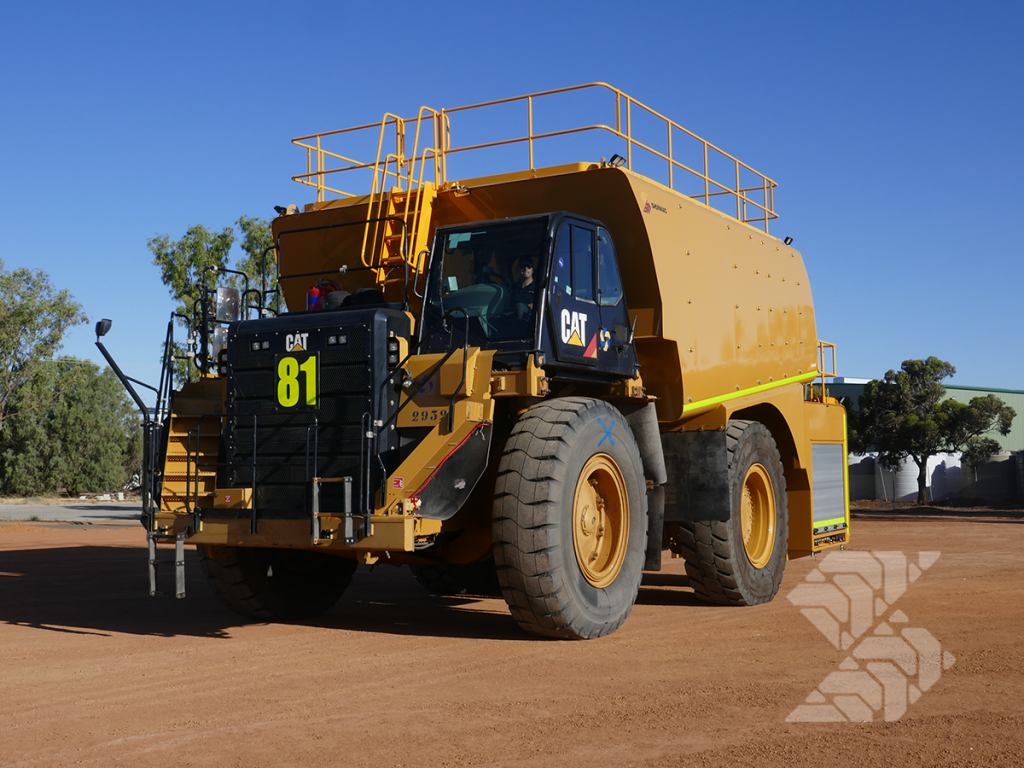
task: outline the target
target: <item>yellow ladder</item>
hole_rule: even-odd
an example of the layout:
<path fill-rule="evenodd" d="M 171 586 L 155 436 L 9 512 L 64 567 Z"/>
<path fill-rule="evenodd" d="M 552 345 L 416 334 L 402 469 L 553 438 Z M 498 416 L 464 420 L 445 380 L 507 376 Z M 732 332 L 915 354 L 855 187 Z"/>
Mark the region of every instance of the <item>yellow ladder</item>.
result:
<path fill-rule="evenodd" d="M 195 510 L 193 506 L 212 507 L 215 496 L 217 471 L 215 465 L 218 458 L 224 407 L 224 379 L 209 376 L 197 382 L 185 383 L 173 400 L 163 475 L 160 511 L 182 513 Z"/>
<path fill-rule="evenodd" d="M 387 195 L 385 214 L 388 219 L 384 222 L 382 247 L 375 253 L 378 257 L 372 265 L 378 267 L 377 282 L 386 290 L 387 285 L 404 285 L 404 266 L 407 261 L 410 266 L 410 278 L 414 282 L 425 266 L 418 254 L 424 248 L 428 247 L 432 206 L 437 194 L 436 186 L 426 182 L 422 187 L 413 191 L 393 189 Z"/>
<path fill-rule="evenodd" d="M 435 110 L 423 106 L 415 122 L 416 128 L 411 154 L 406 153 L 406 121 L 388 113 L 382 120 L 370 200 L 367 209 L 369 222 L 364 231 L 362 251 L 364 266 L 377 268 L 375 281 L 385 292 L 389 285 L 404 284 L 405 262 L 409 264 L 414 282 L 425 266 L 419 256 L 420 251 L 428 246 L 432 208 L 443 173 L 442 164 L 443 146 L 445 142 L 444 117 Z M 393 124 L 395 129 L 395 153 L 382 156 L 387 128 Z M 424 178 L 430 165 L 433 169 L 433 182 Z M 423 130 L 428 123 L 433 127 L 429 130 Z M 425 146 L 420 150 L 421 135 Z"/>

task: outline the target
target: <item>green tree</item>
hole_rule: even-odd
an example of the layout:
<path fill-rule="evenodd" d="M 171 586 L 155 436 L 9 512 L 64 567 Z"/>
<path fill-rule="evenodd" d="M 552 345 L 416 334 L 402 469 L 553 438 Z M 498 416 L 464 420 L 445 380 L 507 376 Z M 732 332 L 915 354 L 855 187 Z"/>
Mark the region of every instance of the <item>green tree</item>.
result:
<path fill-rule="evenodd" d="M 56 472 L 54 468 L 57 452 L 57 442 L 49 439 L 47 411 L 53 400 L 52 393 L 58 382 L 57 370 L 54 365 L 46 365 L 41 368 L 32 379 L 21 386 L 11 404 L 11 412 L 17 418 L 11 418 L 0 436 L 0 488 L 4 495 L 31 495 L 43 493 L 57 488 Z M 40 402 L 45 404 L 46 408 L 38 407 Z"/>
<path fill-rule="evenodd" d="M 55 289 L 45 271 L 23 268 L 7 271 L 0 259 L 0 431 L 3 427 L 20 390 L 39 372 L 40 368 L 60 347 L 65 331 L 89 320 L 75 301 L 69 291 Z M 21 412 L 41 407 L 52 399 L 53 393 L 40 393 L 40 399 L 34 403 L 21 402 Z"/>
<path fill-rule="evenodd" d="M 198 321 L 200 310 L 197 304 L 201 297 L 201 287 L 204 277 L 208 288 L 213 289 L 219 286 L 244 287 L 244 281 L 237 276 L 223 272 L 229 265 L 229 256 L 237 235 L 231 226 L 216 233 L 199 224 L 189 228 L 180 240 L 172 241 L 167 234 L 157 236 L 148 240 L 148 247 L 154 258 L 153 263 L 160 268 L 162 280 L 177 303 L 175 311 L 190 322 L 194 318 Z M 266 259 L 266 275 L 261 271 L 264 264 L 263 253 L 272 243 L 270 223 L 263 219 L 241 216 L 236 223 L 242 234 L 240 245 L 243 254 L 231 268 L 245 274 L 251 289 L 262 289 L 264 278 L 268 287 L 273 286 L 276 276 L 273 252 Z M 180 341 L 175 343 L 175 373 L 179 378 L 192 379 L 197 368 L 187 359 L 188 349 Z M 275 293 L 270 308 L 278 312 L 280 303 Z M 186 327 L 186 322 L 179 319 L 179 325 Z M 253 303 L 250 295 L 246 304 Z"/>
<path fill-rule="evenodd" d="M 219 232 L 213 232 L 201 225 L 193 225 L 180 240 L 172 241 L 167 234 L 157 236 L 148 240 L 148 248 L 154 256 L 153 264 L 160 268 L 162 280 L 177 303 L 175 312 L 187 320 L 179 320 L 179 325 L 187 328 L 200 309 L 197 304 L 201 297 L 201 286 L 205 278 L 207 285 L 212 288 L 219 284 L 220 272 L 227 264 L 228 255 L 236 237 L 230 226 Z M 196 368 L 188 357 L 189 350 L 186 345 L 176 340 L 173 353 L 176 357 L 174 372 L 179 378 L 192 380 Z"/>
<path fill-rule="evenodd" d="M 148 247 L 154 256 L 154 265 L 160 267 L 162 280 L 168 288 L 171 295 L 178 303 L 177 312 L 191 319 L 195 303 L 200 298 L 197 290 L 206 272 L 208 281 L 215 282 L 217 277 L 212 271 L 227 267 L 227 258 L 235 239 L 235 233 L 230 226 L 219 232 L 213 232 L 201 225 L 193 225 L 180 240 L 171 241 L 168 235 L 159 235 L 148 240 Z"/>
<path fill-rule="evenodd" d="M 262 291 L 265 285 L 268 290 L 275 290 L 276 274 L 276 253 L 268 250 L 273 244 L 270 222 L 264 219 L 242 216 L 235 222 L 242 234 L 240 246 L 245 255 L 236 262 L 235 269 L 244 273 L 249 279 L 250 288 Z M 270 295 L 269 308 L 276 313 L 280 312 L 282 303 L 279 291 Z"/>
<path fill-rule="evenodd" d="M 882 380 L 869 382 L 859 400 L 860 410 L 852 420 L 850 439 L 851 449 L 860 453 L 873 449 L 878 451 L 880 465 L 895 472 L 908 457 L 913 459 L 918 468 L 918 504 L 926 502 L 927 458 L 938 453 L 964 451 L 968 460 L 979 462 L 999 449 L 998 442 L 985 434 L 995 431 L 1004 436 L 1009 433 L 1016 411 L 994 395 L 973 398 L 967 404 L 945 398 L 945 387 L 939 382 L 955 374 L 955 366 L 934 357 L 923 360 L 905 360 L 900 371 L 889 370 Z"/>
<path fill-rule="evenodd" d="M 109 368 L 102 370 L 89 361 L 61 358 L 43 366 L 37 375 L 21 389 L 13 404 L 14 417 L 0 438 L 0 487 L 6 493 L 19 495 L 49 493 L 64 489 L 71 493 L 112 491 L 130 486 L 141 470 L 142 437 L 139 417 L 118 380 Z M 46 392 L 59 392 L 43 407 L 33 407 Z"/>

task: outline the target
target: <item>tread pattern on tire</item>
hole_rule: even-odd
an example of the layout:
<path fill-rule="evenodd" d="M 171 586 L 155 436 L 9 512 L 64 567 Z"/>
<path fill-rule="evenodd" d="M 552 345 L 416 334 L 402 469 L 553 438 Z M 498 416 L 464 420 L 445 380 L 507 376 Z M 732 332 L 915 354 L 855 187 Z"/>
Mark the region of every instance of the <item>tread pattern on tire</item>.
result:
<path fill-rule="evenodd" d="M 725 605 L 750 605 L 741 590 L 737 578 L 738 558 L 746 558 L 742 540 L 733 542 L 728 521 L 684 522 L 678 524 L 677 533 L 671 549 L 684 558 L 687 577 L 697 597 L 705 601 Z M 766 428 L 758 422 L 732 419 L 727 426 L 726 435 L 730 469 L 742 434 L 749 428 L 764 430 L 773 449 L 777 450 L 775 442 Z M 782 544 L 788 540 L 788 515 L 781 514 Z M 784 511 L 787 503 L 785 479 L 782 473 L 779 489 Z M 771 595 L 764 602 L 777 594 L 780 578 L 775 578 Z"/>
<path fill-rule="evenodd" d="M 572 533 L 556 524 L 556 510 L 562 502 L 563 478 L 573 450 L 570 441 L 577 435 L 587 409 L 605 407 L 603 401 L 582 397 L 566 397 L 535 405 L 514 425 L 500 461 L 495 487 L 493 524 L 495 561 L 499 583 L 513 618 L 526 630 L 534 634 L 556 638 L 576 639 L 603 636 L 617 629 L 629 614 L 628 610 L 615 622 L 579 632 L 580 621 L 560 598 L 563 587 L 558 586 L 554 577 L 556 551 L 563 543 L 560 537 Z M 646 493 L 636 502 L 643 506 L 643 518 L 646 523 Z M 627 434 L 639 463 L 639 451 L 627 428 Z M 643 537 L 641 552 L 646 551 L 646 532 L 640 532 Z M 642 573 L 642 563 L 636 574 L 636 590 Z M 643 485 L 643 473 L 640 465 L 639 482 Z"/>
<path fill-rule="evenodd" d="M 279 575 L 277 580 L 265 578 L 268 567 L 285 567 L 275 557 L 274 550 L 225 547 L 223 556 L 211 557 L 206 546 L 197 546 L 202 568 L 212 589 L 228 608 L 246 617 L 266 621 L 294 621 L 314 618 L 333 606 L 350 584 L 357 565 L 356 561 L 317 553 L 308 553 L 324 558 L 310 578 L 293 580 L 290 584 Z"/>

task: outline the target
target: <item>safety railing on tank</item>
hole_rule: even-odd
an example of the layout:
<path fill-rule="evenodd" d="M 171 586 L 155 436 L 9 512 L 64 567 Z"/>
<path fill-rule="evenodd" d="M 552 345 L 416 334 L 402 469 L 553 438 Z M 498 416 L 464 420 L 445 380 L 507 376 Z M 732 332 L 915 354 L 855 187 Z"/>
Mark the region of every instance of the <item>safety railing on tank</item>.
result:
<path fill-rule="evenodd" d="M 357 195 L 331 185 L 336 175 L 357 170 L 373 170 L 372 192 L 376 193 L 390 179 L 401 189 L 415 189 L 417 163 L 422 177 L 422 169 L 429 163 L 433 165 L 436 184 L 448 184 L 448 160 L 452 155 L 524 143 L 527 148 L 526 166 L 531 171 L 535 170 L 535 144 L 541 140 L 593 131 L 604 131 L 624 140 L 626 155 L 621 165 L 635 171 L 636 151 L 664 163 L 667 171 L 666 186 L 676 191 L 685 180 L 699 183 L 700 191 L 680 192 L 711 207 L 724 197 L 735 200 L 735 211 L 714 207 L 745 223 L 758 224 L 767 234 L 769 222 L 779 217 L 774 211 L 774 191 L 777 185 L 773 180 L 634 98 L 605 83 L 592 83 L 448 109 L 435 110 L 423 107 L 416 118 L 404 119 L 387 113 L 381 122 L 301 137 L 292 142 L 307 151 L 306 172 L 292 177 L 296 182 L 316 188 L 318 203 L 329 193 L 351 198 Z M 605 90 L 614 98 L 614 118 L 610 124 L 596 123 L 555 130 L 537 132 L 534 110 L 537 100 L 589 89 Z M 452 143 L 452 117 L 487 108 L 521 103 L 525 108 L 525 135 L 461 145 Z M 324 142 L 368 130 L 378 130 L 377 154 L 373 160 L 359 160 L 325 148 Z M 665 140 L 664 149 L 653 146 L 650 140 L 640 141 L 634 121 L 638 115 L 648 116 L 663 126 Z M 696 141 L 701 160 L 693 165 L 682 162 L 673 138 L 681 136 Z M 411 152 L 406 153 L 406 123 L 416 123 L 416 138 Z M 386 135 L 392 127 L 395 133 L 395 152 L 382 155 Z M 710 166 L 720 161 L 728 168 L 727 177 L 720 172 L 712 174 Z M 433 135 L 420 150 L 421 127 Z M 494 129 L 507 127 L 508 120 L 495 121 Z M 493 172 L 510 172 L 507 167 Z M 744 175 L 753 180 L 744 184 Z"/>
<path fill-rule="evenodd" d="M 450 138 L 449 126 L 438 111 L 423 106 L 416 117 L 408 120 L 387 112 L 378 122 L 295 138 L 292 143 L 306 150 L 306 172 L 291 177 L 294 181 L 317 189 L 317 202 L 325 201 L 327 193 L 348 197 L 355 197 L 366 192 L 352 192 L 328 185 L 327 181 L 342 173 L 361 170 L 372 170 L 371 195 L 381 191 L 390 181 L 400 189 L 410 190 L 422 186 L 428 161 L 433 165 L 433 184 L 443 184 L 443 158 L 446 141 Z M 342 138 L 365 131 L 374 131 L 378 133 L 376 152 L 373 160 L 360 160 L 326 149 L 324 145 L 325 141 Z M 411 151 L 407 151 L 406 136 L 406 123 L 414 123 L 416 127 Z M 394 150 L 385 149 L 385 142 L 390 140 L 393 129 Z M 426 126 L 429 122 L 430 137 L 426 135 Z"/>
<path fill-rule="evenodd" d="M 824 401 L 827 394 L 825 387 L 825 378 L 833 378 L 837 376 L 836 369 L 836 344 L 818 340 L 818 376 L 813 380 L 811 390 L 812 399 Z"/>

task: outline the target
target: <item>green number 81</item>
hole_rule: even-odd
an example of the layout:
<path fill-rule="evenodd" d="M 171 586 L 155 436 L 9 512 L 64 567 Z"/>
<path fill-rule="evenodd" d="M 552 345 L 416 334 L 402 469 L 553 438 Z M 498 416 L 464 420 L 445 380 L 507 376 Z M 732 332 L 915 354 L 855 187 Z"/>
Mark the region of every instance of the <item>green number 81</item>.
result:
<path fill-rule="evenodd" d="M 317 401 L 316 362 L 315 356 L 311 356 L 301 364 L 293 357 L 284 357 L 279 360 L 277 368 L 278 376 L 277 394 L 279 404 L 284 407 L 293 407 L 300 401 L 300 395 L 299 376 L 300 372 L 305 374 L 305 404 L 309 406 L 315 406 Z"/>

